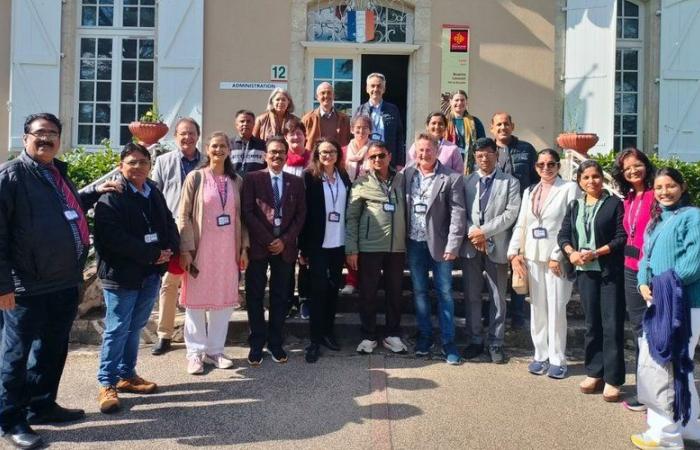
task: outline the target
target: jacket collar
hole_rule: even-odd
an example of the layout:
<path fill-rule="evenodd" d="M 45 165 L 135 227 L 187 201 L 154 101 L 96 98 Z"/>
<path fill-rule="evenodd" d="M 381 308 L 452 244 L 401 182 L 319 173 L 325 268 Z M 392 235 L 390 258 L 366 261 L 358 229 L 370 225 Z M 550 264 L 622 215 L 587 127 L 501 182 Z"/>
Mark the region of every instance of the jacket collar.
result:
<path fill-rule="evenodd" d="M 29 156 L 25 148 L 18 157 L 23 163 L 27 165 L 33 169 L 38 169 L 38 166 L 42 163 L 40 163 Z M 58 170 L 61 175 L 65 177 L 67 174 L 67 164 L 64 162 L 55 158 L 53 160 L 53 164 Z"/>

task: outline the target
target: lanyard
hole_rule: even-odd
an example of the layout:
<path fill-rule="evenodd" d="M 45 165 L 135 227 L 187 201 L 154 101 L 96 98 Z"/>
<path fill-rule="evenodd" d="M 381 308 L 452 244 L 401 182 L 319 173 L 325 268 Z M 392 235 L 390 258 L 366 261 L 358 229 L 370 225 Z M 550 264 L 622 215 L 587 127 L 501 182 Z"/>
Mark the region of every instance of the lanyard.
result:
<path fill-rule="evenodd" d="M 425 197 L 425 195 L 429 189 L 431 189 L 433 185 L 435 180 L 436 175 L 435 171 L 431 176 L 423 176 L 421 172 L 417 171 L 418 176 L 419 176 L 418 180 L 419 184 L 419 199 L 422 201 Z M 423 184 L 423 180 L 428 180 L 424 189 L 421 188 Z"/>
<path fill-rule="evenodd" d="M 227 203 L 228 191 L 228 183 L 225 176 L 220 179 L 216 176 L 214 177 L 222 208 L 222 211 L 225 211 L 225 207 Z M 221 188 L 223 185 L 223 189 Z M 224 180 L 222 181 L 219 180 Z"/>
<path fill-rule="evenodd" d="M 599 209 L 602 204 L 601 199 L 596 200 L 596 202 L 591 209 L 589 208 L 584 199 L 583 203 L 584 207 L 583 216 L 584 225 L 584 229 L 586 234 L 586 240 L 590 242 L 591 234 L 591 228 L 594 220 Z"/>
<path fill-rule="evenodd" d="M 323 181 L 328 184 L 329 192 L 330 190 L 332 200 L 333 208 L 333 212 L 337 212 L 337 207 L 336 209 L 337 202 L 339 195 L 339 188 L 340 180 L 337 171 L 335 173 L 335 182 L 331 183 L 329 178 L 324 174 L 323 177 Z M 336 189 L 334 194 L 333 187 L 335 185 Z"/>
<path fill-rule="evenodd" d="M 388 178 L 386 182 L 384 182 L 378 179 L 381 188 L 383 192 L 387 197 L 388 202 L 391 203 L 391 187 L 393 180 L 393 176 L 392 176 Z"/>
<path fill-rule="evenodd" d="M 627 217 L 627 223 L 630 230 L 629 241 L 634 239 L 640 211 L 644 198 L 644 192 L 640 197 L 638 203 L 636 196 L 632 201 L 630 207 L 630 213 L 634 207 L 635 203 L 637 203 L 637 206 L 635 212 Z"/>

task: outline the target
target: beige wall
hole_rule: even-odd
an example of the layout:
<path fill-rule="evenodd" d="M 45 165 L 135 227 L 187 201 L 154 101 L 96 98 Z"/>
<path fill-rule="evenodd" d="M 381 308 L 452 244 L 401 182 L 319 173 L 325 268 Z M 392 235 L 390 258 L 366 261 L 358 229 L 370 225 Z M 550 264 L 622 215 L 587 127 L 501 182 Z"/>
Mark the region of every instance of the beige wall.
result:
<path fill-rule="evenodd" d="M 5 161 L 8 156 L 9 122 L 9 117 L 7 109 L 5 106 L 9 100 L 10 74 L 11 67 L 10 63 L 11 59 L 10 55 L 11 47 L 11 0 L 2 0 L 0 3 L 0 62 L 0 102 L 0 162 Z"/>
<path fill-rule="evenodd" d="M 431 65 L 430 98 L 434 100 L 433 108 L 438 106 L 441 79 L 440 72 L 442 24 L 469 25 L 471 33 L 469 81 L 469 111 L 481 119 L 487 129 L 492 114 L 497 111 L 507 111 L 511 113 L 516 126 L 515 134 L 533 144 L 537 149 L 555 145 L 554 138 L 558 133 L 560 109 L 554 107 L 560 99 L 558 78 L 555 72 L 555 22 L 559 13 L 553 2 L 539 0 L 503 1 L 483 1 L 443 0 L 432 9 L 431 37 L 434 47 L 431 57 Z"/>
<path fill-rule="evenodd" d="M 203 82 L 204 86 L 203 103 L 203 136 L 217 130 L 233 132 L 233 116 L 236 110 L 246 108 L 260 115 L 265 109 L 269 91 L 219 90 L 220 81 L 246 81 L 269 82 L 271 64 L 289 64 L 290 2 L 275 0 L 257 0 L 253 8 L 248 0 L 207 0 L 204 4 L 204 63 Z"/>

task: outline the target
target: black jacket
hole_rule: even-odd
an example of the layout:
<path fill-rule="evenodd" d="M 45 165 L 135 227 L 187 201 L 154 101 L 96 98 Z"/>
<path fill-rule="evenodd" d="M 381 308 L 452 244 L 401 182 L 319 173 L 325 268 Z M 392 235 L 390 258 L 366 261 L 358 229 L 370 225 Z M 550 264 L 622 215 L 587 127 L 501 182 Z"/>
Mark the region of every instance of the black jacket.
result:
<path fill-rule="evenodd" d="M 174 220 L 162 194 L 151 180 L 147 180 L 151 190 L 148 200 L 127 185 L 126 180 L 122 178 L 124 188 L 122 193 L 115 192 L 107 193 L 101 196 L 95 208 L 95 245 L 98 256 L 98 274 L 105 288 L 114 289 L 140 289 L 145 278 L 153 273 L 161 274 L 165 272 L 168 264 L 154 265 L 160 254 L 160 250 L 171 249 L 175 258 L 179 255 L 179 236 Z M 151 231 L 158 234 L 158 243 L 145 243 L 145 235 L 150 232 L 146 216 L 150 224 Z"/>
<path fill-rule="evenodd" d="M 594 227 L 596 248 L 599 248 L 607 244 L 611 249 L 611 254 L 599 256 L 598 261 L 602 270 L 601 274 L 603 277 L 618 276 L 623 273 L 624 265 L 624 247 L 627 239 L 627 235 L 623 227 L 624 207 L 622 202 L 616 195 L 608 195 L 604 200 L 594 219 Z M 573 200 L 569 204 L 558 235 L 558 244 L 564 253 L 564 247 L 568 244 L 579 250 L 579 238 L 576 226 L 576 222 L 579 206 L 578 200 Z"/>
<path fill-rule="evenodd" d="M 405 134 L 404 128 L 398 106 L 382 100 L 381 108 L 381 112 L 384 124 L 384 141 L 392 157 L 391 162 L 393 166 L 404 166 L 406 161 Z M 372 108 L 369 101 L 360 105 L 355 111 L 355 115 L 366 115 L 371 117 Z"/>
<path fill-rule="evenodd" d="M 520 183 L 520 192 L 521 196 L 527 187 L 539 182 L 540 178 L 536 171 L 535 166 L 537 158 L 537 153 L 533 146 L 528 142 L 519 140 L 516 136 L 511 136 L 511 141 L 508 146 L 509 160 L 507 161 L 499 157 L 498 167 L 507 173 L 514 176 Z"/>
<path fill-rule="evenodd" d="M 71 227 L 64 215 L 63 206 L 54 188 L 38 170 L 38 164 L 24 151 L 16 158 L 0 165 L 0 295 L 12 292 L 19 296 L 39 295 L 77 286 L 82 282 L 82 272 L 87 254 L 87 246 L 81 256 L 77 256 Z M 67 164 L 55 159 L 54 164 L 76 197 L 82 204 L 83 211 L 87 211 L 99 196 L 93 188 L 80 195 L 67 177 Z"/>
<path fill-rule="evenodd" d="M 326 220 L 327 215 L 325 204 L 323 184 L 322 180 L 313 176 L 307 171 L 305 171 L 303 177 L 305 185 L 306 199 L 306 217 L 303 229 L 299 237 L 299 247 L 302 255 L 307 256 L 319 251 L 322 247 L 324 241 Z M 345 171 L 338 171 L 346 189 L 346 209 L 349 198 L 349 192 L 351 187 L 351 183 L 349 178 Z"/>

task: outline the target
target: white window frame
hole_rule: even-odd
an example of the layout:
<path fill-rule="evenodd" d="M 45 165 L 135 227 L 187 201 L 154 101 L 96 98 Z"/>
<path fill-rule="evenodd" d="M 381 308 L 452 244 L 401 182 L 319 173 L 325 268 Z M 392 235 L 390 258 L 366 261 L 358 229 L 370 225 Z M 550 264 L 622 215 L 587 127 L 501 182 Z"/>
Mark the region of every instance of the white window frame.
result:
<path fill-rule="evenodd" d="M 73 103 L 74 119 L 72 123 L 72 147 L 81 147 L 88 151 L 96 151 L 103 147 L 99 144 L 78 144 L 80 89 L 80 67 L 81 61 L 80 44 L 82 38 L 106 38 L 111 39 L 113 44 L 112 51 L 111 107 L 110 122 L 110 140 L 115 148 L 119 146 L 121 105 L 121 76 L 122 64 L 121 47 L 122 39 L 152 39 L 154 43 L 154 56 L 153 99 L 156 99 L 157 64 L 156 55 L 157 44 L 156 39 L 156 26 L 151 28 L 114 26 L 109 27 L 103 26 L 82 26 L 82 1 L 79 1 L 76 10 L 76 21 L 77 25 L 74 43 L 76 54 L 74 69 L 74 94 Z M 114 0 L 113 24 L 122 22 L 123 0 Z M 155 2 L 155 11 L 156 17 L 154 23 L 157 23 L 158 2 Z"/>
<path fill-rule="evenodd" d="M 638 68 L 637 115 L 637 142 L 636 147 L 641 148 L 644 141 L 644 100 L 645 64 L 644 51 L 645 21 L 646 5 L 640 1 L 630 0 L 622 0 L 623 8 L 625 1 L 628 1 L 638 6 L 639 13 L 638 18 L 639 29 L 638 38 L 634 39 L 626 38 L 616 38 L 616 50 L 635 49 L 638 53 Z M 613 149 L 618 145 L 618 141 L 615 136 Z M 617 65 L 615 68 L 615 74 L 617 74 Z M 624 149 L 620 148 L 615 150 L 621 151 Z M 621 12 L 618 11 L 618 17 Z M 615 110 L 614 117 L 617 114 Z"/>

